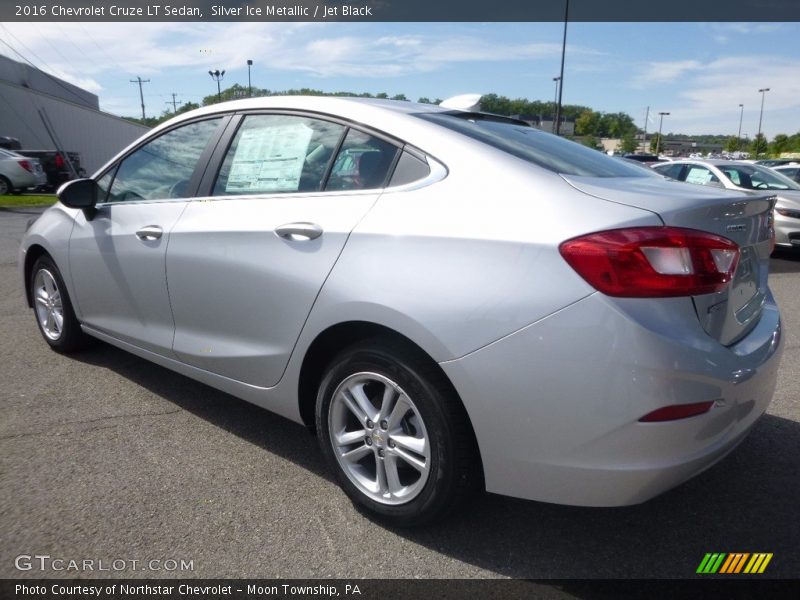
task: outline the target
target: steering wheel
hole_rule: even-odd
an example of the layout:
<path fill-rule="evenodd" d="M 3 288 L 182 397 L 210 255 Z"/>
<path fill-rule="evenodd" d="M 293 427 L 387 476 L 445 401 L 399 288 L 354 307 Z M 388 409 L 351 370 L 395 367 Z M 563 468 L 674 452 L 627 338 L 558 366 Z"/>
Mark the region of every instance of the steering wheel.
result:
<path fill-rule="evenodd" d="M 754 185 L 754 189 L 769 189 L 769 185 L 763 182 L 759 182 L 759 183 Z"/>
<path fill-rule="evenodd" d="M 185 197 L 188 189 L 189 180 L 181 180 L 170 186 L 168 194 L 168 198 L 181 198 Z"/>

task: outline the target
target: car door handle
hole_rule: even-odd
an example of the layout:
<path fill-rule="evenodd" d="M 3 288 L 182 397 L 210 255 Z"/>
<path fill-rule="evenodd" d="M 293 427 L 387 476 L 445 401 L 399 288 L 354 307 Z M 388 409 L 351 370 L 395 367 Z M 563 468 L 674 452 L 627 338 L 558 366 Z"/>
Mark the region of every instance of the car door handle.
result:
<path fill-rule="evenodd" d="M 307 222 L 296 222 L 282 225 L 276 228 L 275 231 L 278 236 L 295 241 L 303 241 L 315 239 L 322 235 L 323 230 L 318 224 Z"/>
<path fill-rule="evenodd" d="M 141 240 L 146 241 L 153 241 L 158 239 L 162 236 L 163 232 L 162 228 L 158 226 L 153 225 L 143 227 L 136 232 L 136 236 Z"/>

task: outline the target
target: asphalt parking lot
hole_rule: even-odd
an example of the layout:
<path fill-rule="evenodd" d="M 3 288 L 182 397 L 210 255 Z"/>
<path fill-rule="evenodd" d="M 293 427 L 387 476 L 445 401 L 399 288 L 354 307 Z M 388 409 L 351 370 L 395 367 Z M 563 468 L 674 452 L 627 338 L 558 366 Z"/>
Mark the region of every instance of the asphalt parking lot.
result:
<path fill-rule="evenodd" d="M 558 506 L 486 495 L 453 519 L 425 530 L 389 530 L 359 514 L 328 476 L 315 440 L 303 427 L 104 344 L 68 358 L 47 349 L 25 304 L 15 265 L 18 242 L 33 211 L 0 209 L 0 488 L 0 577 L 76 576 L 67 572 L 18 571 L 13 564 L 17 555 L 48 555 L 69 560 L 192 560 L 193 571 L 84 573 L 80 576 L 190 577 L 493 578 L 691 578 L 705 552 L 769 552 L 775 554 L 764 577 L 797 577 L 800 572 L 800 334 L 800 253 L 772 258 L 771 285 L 781 306 L 787 339 L 776 395 L 768 412 L 741 446 L 721 463 L 691 481 L 643 505 L 610 510 Z"/>

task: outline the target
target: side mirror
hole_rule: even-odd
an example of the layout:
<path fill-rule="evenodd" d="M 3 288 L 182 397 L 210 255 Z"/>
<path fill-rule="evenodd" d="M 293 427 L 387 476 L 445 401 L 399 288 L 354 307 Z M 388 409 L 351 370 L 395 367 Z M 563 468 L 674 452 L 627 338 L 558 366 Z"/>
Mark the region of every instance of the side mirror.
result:
<path fill-rule="evenodd" d="M 68 207 L 79 209 L 89 210 L 93 209 L 97 201 L 97 194 L 98 188 L 96 182 L 91 179 L 75 179 L 65 183 L 58 189 L 57 194 L 59 201 Z"/>

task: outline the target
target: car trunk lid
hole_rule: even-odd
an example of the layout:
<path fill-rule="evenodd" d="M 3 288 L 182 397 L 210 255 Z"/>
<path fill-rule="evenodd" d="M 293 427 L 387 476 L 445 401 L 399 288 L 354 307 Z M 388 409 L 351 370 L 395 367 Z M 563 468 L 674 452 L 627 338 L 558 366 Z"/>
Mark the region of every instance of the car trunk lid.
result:
<path fill-rule="evenodd" d="M 698 318 L 705 331 L 724 345 L 731 345 L 743 337 L 756 325 L 768 293 L 767 283 L 769 259 L 772 247 L 772 209 L 776 201 L 772 193 L 757 195 L 645 177 L 639 178 L 596 178 L 562 175 L 569 184 L 587 194 L 609 201 L 648 210 L 658 215 L 665 225 L 708 231 L 736 242 L 740 249 L 739 262 L 731 283 L 721 292 L 692 297 Z"/>

